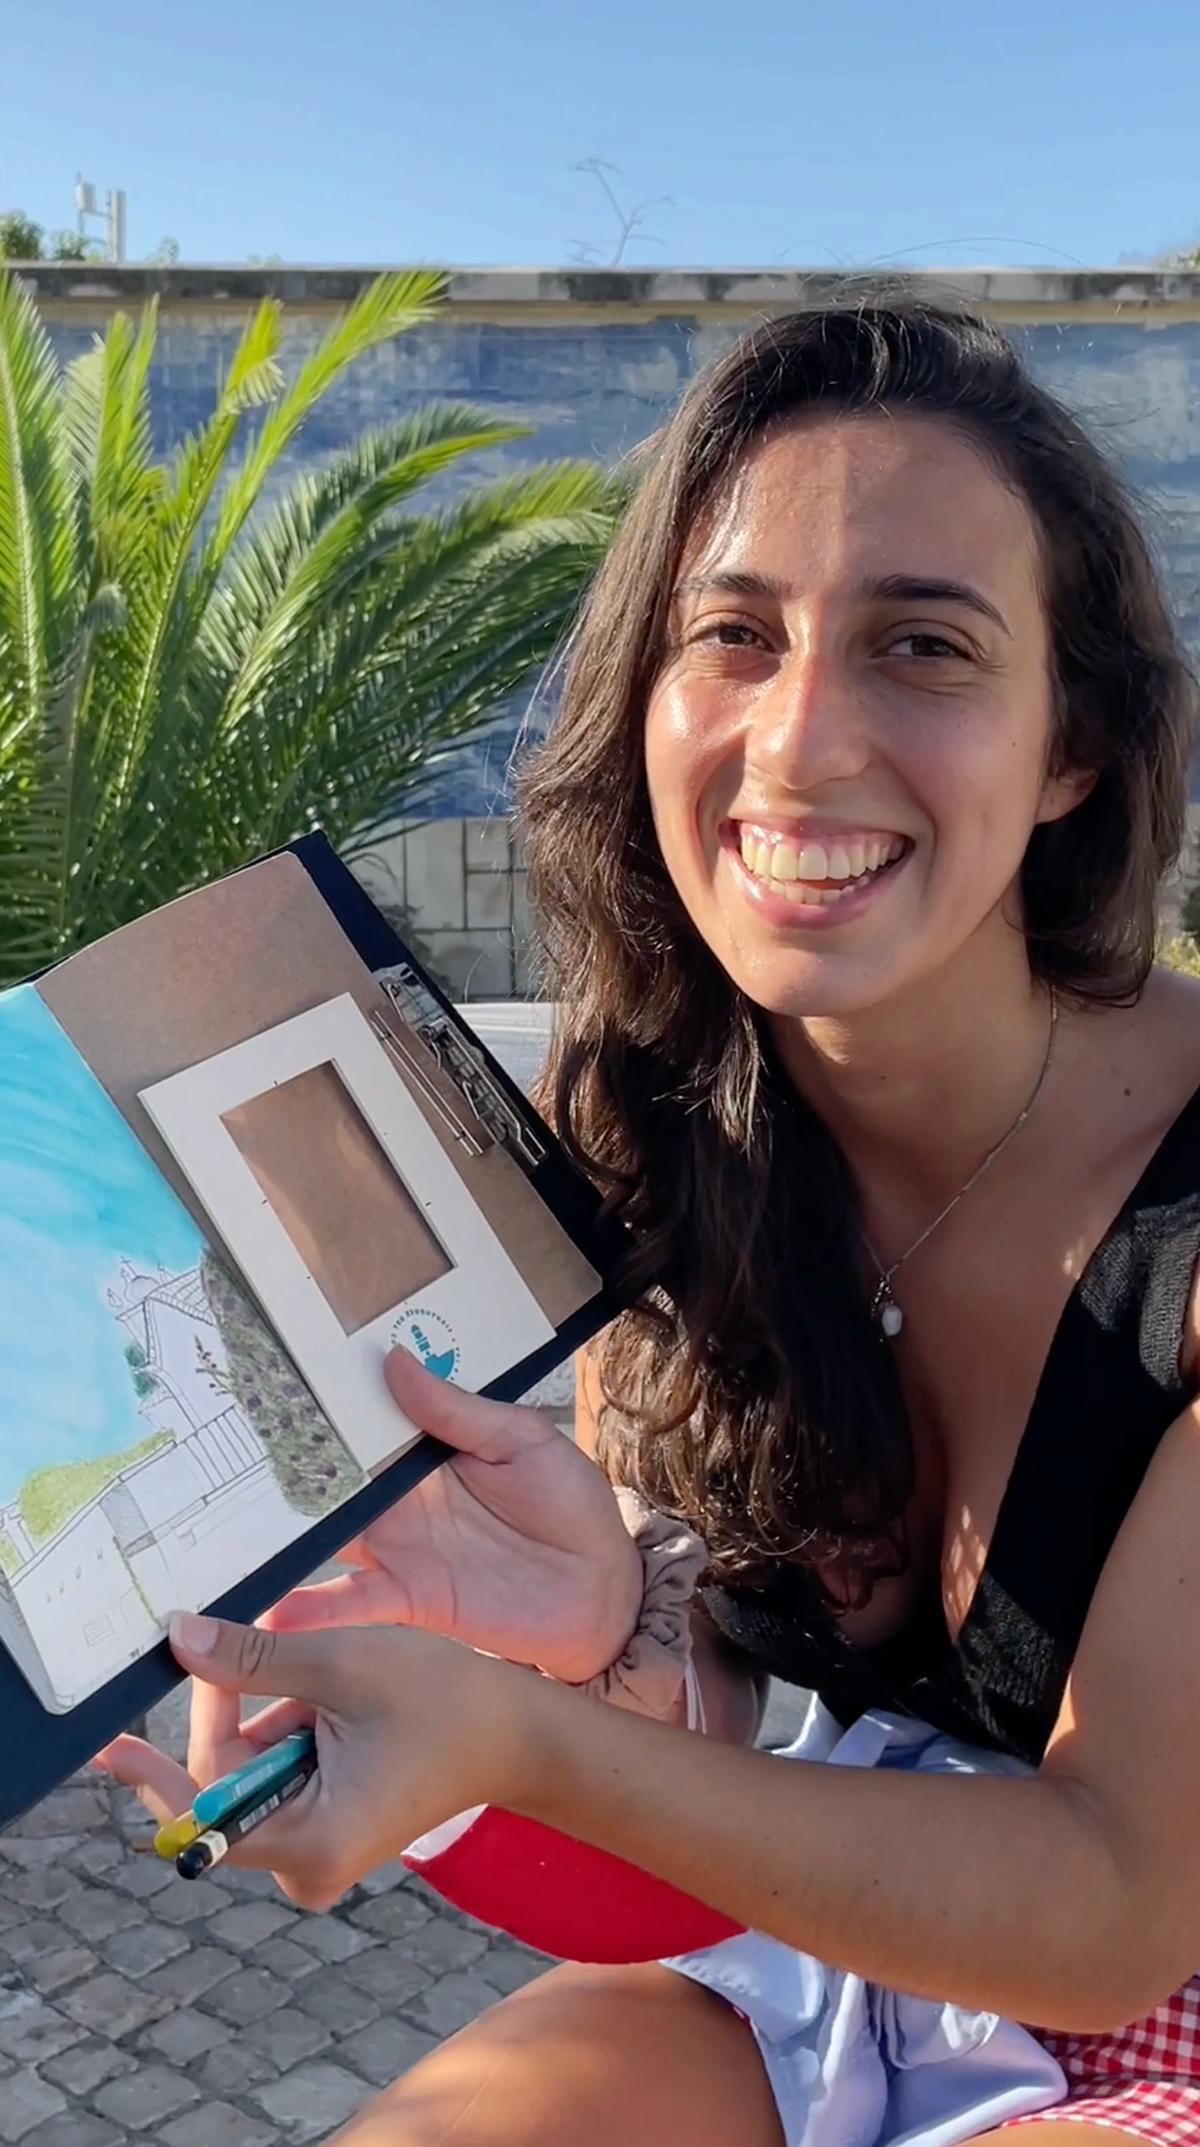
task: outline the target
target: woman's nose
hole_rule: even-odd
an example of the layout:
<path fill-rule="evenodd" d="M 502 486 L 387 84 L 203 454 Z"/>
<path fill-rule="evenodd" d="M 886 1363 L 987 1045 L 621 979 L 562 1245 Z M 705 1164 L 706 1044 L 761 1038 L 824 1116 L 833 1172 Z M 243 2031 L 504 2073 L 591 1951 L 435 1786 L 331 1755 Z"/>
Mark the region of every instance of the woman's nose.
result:
<path fill-rule="evenodd" d="M 774 677 L 757 698 L 746 750 L 750 763 L 782 787 L 799 792 L 860 773 L 869 756 L 866 716 L 848 666 L 840 650 L 816 643 L 791 649 L 780 663 Z"/>

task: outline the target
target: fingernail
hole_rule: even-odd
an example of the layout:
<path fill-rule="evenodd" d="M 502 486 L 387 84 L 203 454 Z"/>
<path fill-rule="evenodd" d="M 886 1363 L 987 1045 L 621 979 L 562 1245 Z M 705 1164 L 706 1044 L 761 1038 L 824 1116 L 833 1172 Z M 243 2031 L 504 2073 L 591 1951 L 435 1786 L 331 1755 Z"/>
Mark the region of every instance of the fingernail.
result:
<path fill-rule="evenodd" d="M 211 1654 L 215 1649 L 219 1638 L 220 1628 L 217 1621 L 205 1616 L 189 1613 L 176 1613 L 170 1618 L 169 1635 L 172 1645 L 178 1645 L 190 1654 L 201 1656 Z"/>

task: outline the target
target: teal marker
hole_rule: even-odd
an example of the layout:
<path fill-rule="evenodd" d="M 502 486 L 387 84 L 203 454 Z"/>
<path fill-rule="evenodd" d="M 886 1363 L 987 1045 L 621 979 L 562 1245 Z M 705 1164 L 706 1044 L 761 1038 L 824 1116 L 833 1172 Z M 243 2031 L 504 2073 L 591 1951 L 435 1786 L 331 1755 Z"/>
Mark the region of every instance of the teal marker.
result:
<path fill-rule="evenodd" d="M 201 1832 L 221 1828 L 223 1822 L 242 1807 L 269 1797 L 288 1777 L 305 1764 L 315 1750 L 315 1737 L 310 1729 L 289 1736 L 268 1748 L 252 1761 L 208 1786 L 196 1795 L 191 1814 Z"/>

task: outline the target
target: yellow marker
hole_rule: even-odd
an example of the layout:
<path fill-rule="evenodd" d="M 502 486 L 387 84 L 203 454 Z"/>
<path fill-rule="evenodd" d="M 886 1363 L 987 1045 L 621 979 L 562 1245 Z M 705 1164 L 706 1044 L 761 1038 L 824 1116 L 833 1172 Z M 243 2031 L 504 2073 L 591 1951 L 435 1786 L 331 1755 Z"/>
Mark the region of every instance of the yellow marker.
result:
<path fill-rule="evenodd" d="M 188 1812 L 165 1825 L 155 1835 L 153 1845 L 156 1854 L 163 1859 L 173 1861 L 178 1854 L 198 1838 L 203 1830 L 196 1821 L 192 1813 Z"/>

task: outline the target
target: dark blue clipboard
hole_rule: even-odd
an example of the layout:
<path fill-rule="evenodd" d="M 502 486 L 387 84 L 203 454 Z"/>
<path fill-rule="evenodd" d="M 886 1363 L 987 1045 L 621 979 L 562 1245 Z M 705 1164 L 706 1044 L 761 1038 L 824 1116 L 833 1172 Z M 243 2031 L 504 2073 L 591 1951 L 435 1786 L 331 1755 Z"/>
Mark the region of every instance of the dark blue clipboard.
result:
<path fill-rule="evenodd" d="M 75 1708 L 61 1715 L 46 1710 L 7 1651 L 0 1645 L 0 1722 L 4 1731 L 0 1768 L 0 1829 L 12 1823 L 184 1680 L 165 1641 Z M 536 1134 L 544 1154 L 528 1176 L 547 1206 L 602 1280 L 600 1291 L 556 1330 L 555 1338 L 481 1390 L 491 1398 L 513 1401 L 567 1358 L 615 1315 L 622 1302 L 613 1278 L 628 1240 L 623 1227 L 602 1213 L 599 1195 L 568 1162 L 557 1142 L 522 1093 L 472 1031 L 473 1050 L 483 1051 L 489 1071 Z M 389 1468 L 208 1607 L 238 1622 L 249 1622 L 310 1575 L 441 1464 L 451 1449 L 423 1435 Z M 314 832 L 285 847 L 301 862 L 359 957 L 374 972 L 400 962 L 408 965 L 455 1023 L 461 1022 L 456 1010 L 373 903 L 321 832 Z"/>

